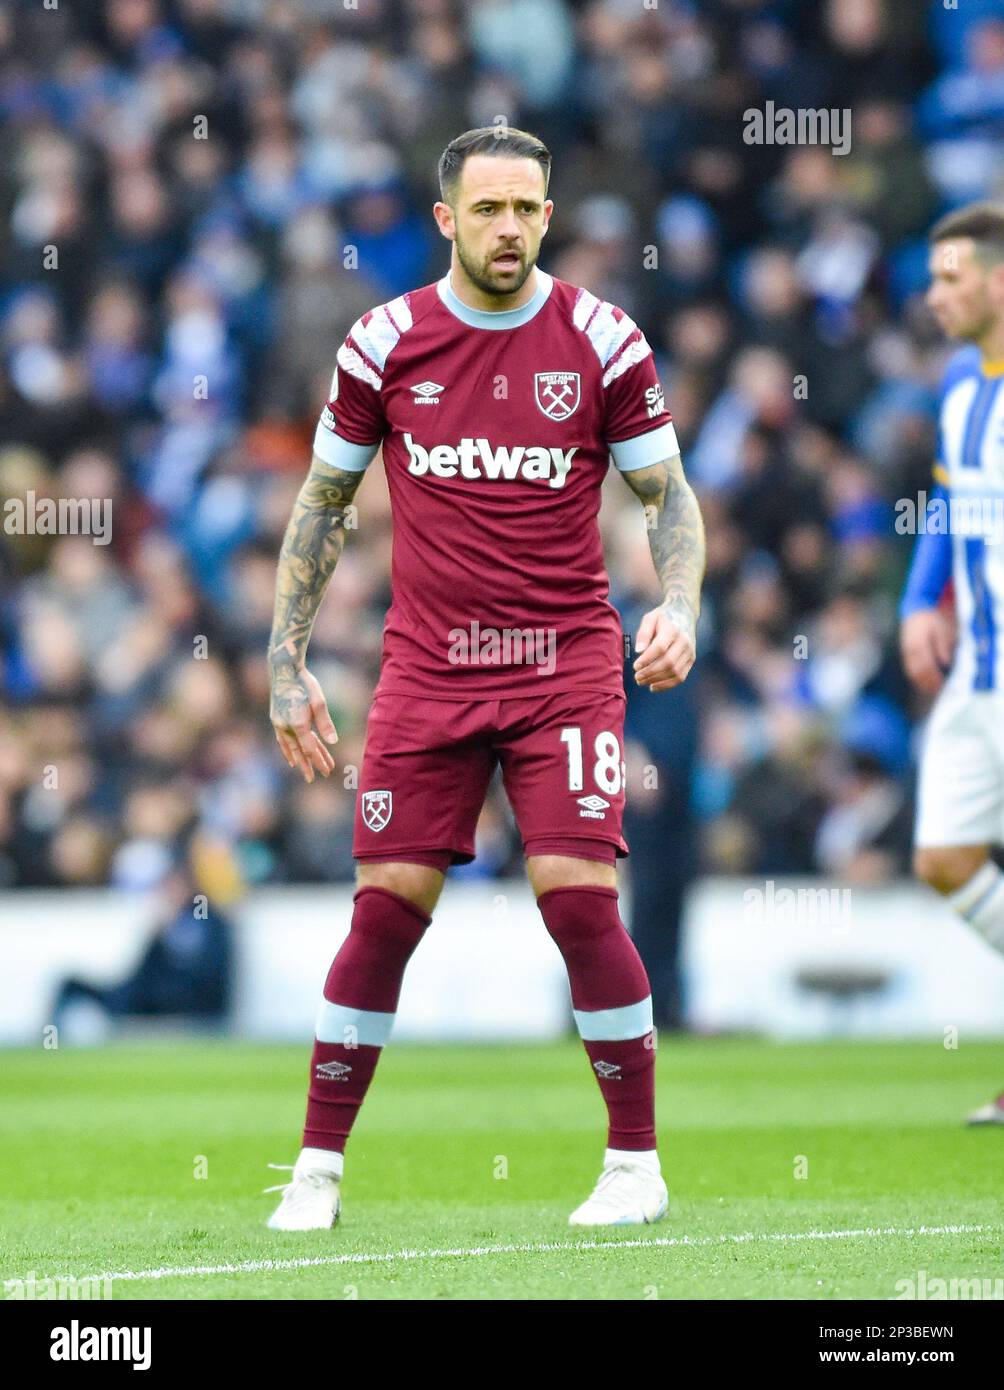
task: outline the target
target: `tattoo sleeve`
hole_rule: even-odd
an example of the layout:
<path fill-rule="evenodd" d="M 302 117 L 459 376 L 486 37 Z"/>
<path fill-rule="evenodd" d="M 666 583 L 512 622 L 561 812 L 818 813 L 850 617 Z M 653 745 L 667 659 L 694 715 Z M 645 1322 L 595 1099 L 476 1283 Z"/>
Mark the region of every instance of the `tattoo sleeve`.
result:
<path fill-rule="evenodd" d="M 624 480 L 644 504 L 651 554 L 663 592 L 665 609 L 678 625 L 685 625 L 693 635 L 700 608 L 700 593 L 705 565 L 705 535 L 698 502 L 684 475 L 681 459 L 679 454 L 649 467 L 623 473 Z"/>
<path fill-rule="evenodd" d="M 344 471 L 326 465 L 315 455 L 308 475 L 298 495 L 284 536 L 278 564 L 275 607 L 268 657 L 272 681 L 296 675 L 304 664 L 307 646 L 318 608 L 344 546 L 346 513 L 363 476 L 363 471 Z"/>

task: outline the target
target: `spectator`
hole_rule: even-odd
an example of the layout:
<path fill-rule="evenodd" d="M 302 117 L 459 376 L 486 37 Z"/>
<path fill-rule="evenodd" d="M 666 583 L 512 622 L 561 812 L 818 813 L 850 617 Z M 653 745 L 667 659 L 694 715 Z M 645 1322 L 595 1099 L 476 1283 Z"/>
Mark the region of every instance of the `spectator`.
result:
<path fill-rule="evenodd" d="M 98 1041 L 112 1024 L 126 1018 L 140 1019 L 171 1018 L 208 1025 L 224 1024 L 229 1013 L 232 960 L 231 928 L 224 914 L 203 895 L 196 893 L 196 883 L 187 864 L 173 862 L 157 886 L 154 932 L 135 968 L 118 985 L 102 986 L 71 976 L 60 985 L 50 1017 L 74 1042 Z"/>

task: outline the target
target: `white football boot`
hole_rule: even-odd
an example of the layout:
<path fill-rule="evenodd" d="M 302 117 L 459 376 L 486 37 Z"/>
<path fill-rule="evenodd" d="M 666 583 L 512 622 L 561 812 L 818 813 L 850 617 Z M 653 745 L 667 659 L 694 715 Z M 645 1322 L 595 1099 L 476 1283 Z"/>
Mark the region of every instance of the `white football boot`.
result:
<path fill-rule="evenodd" d="M 265 1192 L 282 1191 L 282 1201 L 268 1220 L 267 1225 L 272 1230 L 293 1231 L 329 1229 L 337 1222 L 341 1208 L 340 1186 L 344 1163 L 343 1154 L 306 1148 L 300 1154 L 295 1165 L 268 1164 L 270 1168 L 292 1171 L 290 1183 L 267 1188 Z"/>
<path fill-rule="evenodd" d="M 1004 1092 L 994 1100 L 988 1103 L 969 1114 L 966 1123 L 970 1125 L 1004 1125 Z"/>
<path fill-rule="evenodd" d="M 573 1226 L 598 1226 L 648 1224 L 658 1221 L 668 1210 L 668 1191 L 661 1174 L 650 1167 L 620 1159 L 613 1161 L 607 1159 L 592 1195 L 569 1216 L 569 1224 Z"/>

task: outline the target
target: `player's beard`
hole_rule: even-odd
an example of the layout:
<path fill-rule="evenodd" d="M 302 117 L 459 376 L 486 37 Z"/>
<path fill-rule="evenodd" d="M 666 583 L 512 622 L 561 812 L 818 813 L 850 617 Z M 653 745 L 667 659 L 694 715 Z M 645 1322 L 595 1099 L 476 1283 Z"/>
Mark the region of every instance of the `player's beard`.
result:
<path fill-rule="evenodd" d="M 977 344 L 996 327 L 997 317 L 989 308 L 984 308 L 981 312 L 972 315 L 961 331 L 953 333 L 947 335 L 960 341 Z"/>
<path fill-rule="evenodd" d="M 536 263 L 536 258 L 527 258 L 522 268 L 522 273 L 514 279 L 507 277 L 504 283 L 500 283 L 498 277 L 500 273 L 491 271 L 491 260 L 501 253 L 497 248 L 490 258 L 479 264 L 469 254 L 459 238 L 456 234 L 454 242 L 460 264 L 468 278 L 476 287 L 484 293 L 501 297 L 513 295 L 520 290 L 533 270 Z M 516 255 L 523 254 L 515 250 Z"/>

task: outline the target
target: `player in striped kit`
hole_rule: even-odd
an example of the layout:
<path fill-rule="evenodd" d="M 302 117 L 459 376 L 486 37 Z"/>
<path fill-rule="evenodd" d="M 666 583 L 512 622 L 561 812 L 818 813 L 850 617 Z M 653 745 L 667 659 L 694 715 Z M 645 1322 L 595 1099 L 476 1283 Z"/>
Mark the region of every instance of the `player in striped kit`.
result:
<path fill-rule="evenodd" d="M 636 680 L 657 692 L 681 682 L 692 667 L 704 552 L 703 530 L 645 337 L 621 310 L 535 268 L 553 204 L 546 198 L 551 155 L 525 131 L 489 127 L 461 135 L 443 152 L 436 220 L 452 248 L 449 274 L 361 317 L 339 351 L 331 394 L 316 432 L 313 463 L 283 542 L 270 654 L 273 726 L 288 763 L 308 779 L 331 772 L 335 733 L 318 684 L 303 665 L 313 618 L 344 542 L 343 518 L 366 468 L 380 448 L 393 509 L 392 604 L 386 618 L 382 670 L 368 721 L 353 848 L 359 866 L 351 929 L 329 972 L 318 1014 L 303 1147 L 270 1225 L 277 1229 L 323 1229 L 338 1218 L 345 1143 L 391 1028 L 406 963 L 430 922 L 449 864 L 473 859 L 475 825 L 497 764 L 516 817 L 539 910 L 568 970 L 575 1020 L 609 1113 L 607 1147 L 596 1191 L 569 1218 L 577 1226 L 651 1222 L 667 1210 L 654 1127 L 654 1041 L 648 977 L 618 914 L 616 858 L 624 855 L 623 636 L 608 590 L 596 513 L 610 457 L 646 508 L 649 539 L 665 601 L 645 616 L 636 637 Z"/>
<path fill-rule="evenodd" d="M 926 528 L 918 539 L 901 606 L 901 645 L 906 672 L 923 692 L 938 695 L 926 727 L 920 767 L 914 868 L 993 949 L 1004 955 L 1004 876 L 991 854 L 1004 840 L 1004 320 L 1004 205 L 984 203 L 967 206 L 942 218 L 931 231 L 929 306 L 947 335 L 968 345 L 950 359 L 941 388 L 936 487 L 927 505 Z M 1004 1093 L 969 1116 L 969 1123 L 1004 1123 Z"/>

